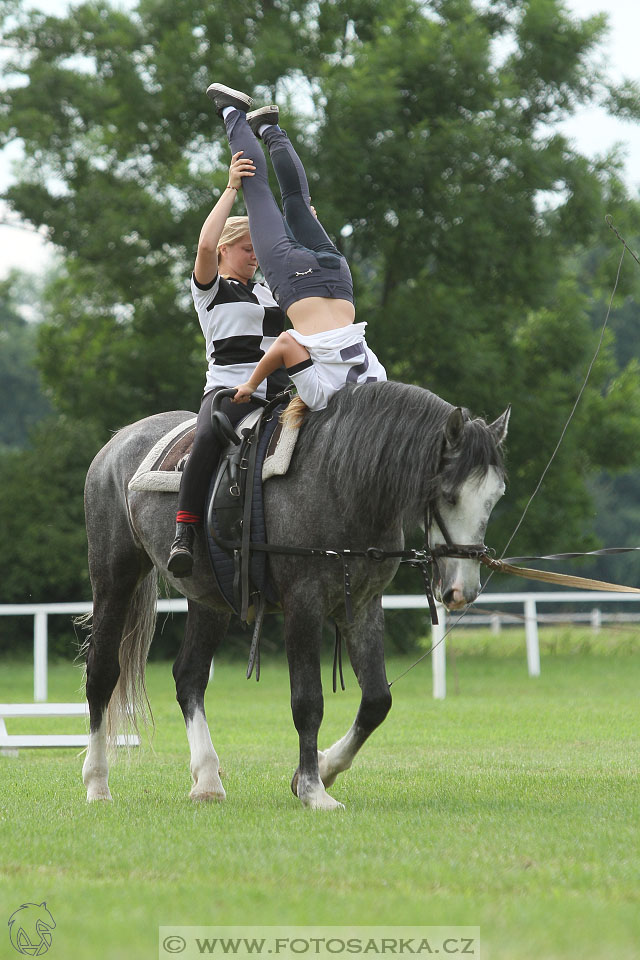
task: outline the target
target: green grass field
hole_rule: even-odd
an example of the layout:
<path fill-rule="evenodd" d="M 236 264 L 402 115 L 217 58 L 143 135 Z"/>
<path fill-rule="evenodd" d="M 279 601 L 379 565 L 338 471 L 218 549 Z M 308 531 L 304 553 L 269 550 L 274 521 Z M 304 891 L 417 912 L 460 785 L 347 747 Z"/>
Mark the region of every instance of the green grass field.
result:
<path fill-rule="evenodd" d="M 21 751 L 19 758 L 0 756 L 0 957 L 18 956 L 8 942 L 5 921 L 21 903 L 46 901 L 58 925 L 48 958 L 113 960 L 157 957 L 158 925 L 322 924 L 349 925 L 480 925 L 483 960 L 640 958 L 640 870 L 638 781 L 640 646 L 633 635 L 551 630 L 543 633 L 541 678 L 527 677 L 523 634 L 513 631 L 494 639 L 487 633 L 456 633 L 455 678 L 451 663 L 447 701 L 433 701 L 428 660 L 393 687 L 394 706 L 387 720 L 330 792 L 347 805 L 345 813 L 305 812 L 289 791 L 289 782 L 296 764 L 297 742 L 289 711 L 287 674 L 282 654 L 266 656 L 260 683 L 244 680 L 244 664 L 218 662 L 207 700 L 211 732 L 225 772 L 226 803 L 206 806 L 190 803 L 187 741 L 168 663 L 149 665 L 148 684 L 157 727 L 152 745 L 116 762 L 110 780 L 114 803 L 86 805 L 76 751 Z M 323 672 L 327 689 L 321 747 L 333 742 L 349 725 L 359 702 L 356 681 L 348 672 L 346 693 L 331 694 L 330 663 Z M 4 665 L 0 678 L 0 700 L 27 701 L 32 697 L 32 666 L 28 663 Z M 49 680 L 51 700 L 79 699 L 80 671 L 73 666 L 53 664 Z M 10 732 L 72 732 L 83 728 L 82 720 L 8 721 Z M 387 665 L 392 679 L 411 661 L 397 658 Z"/>

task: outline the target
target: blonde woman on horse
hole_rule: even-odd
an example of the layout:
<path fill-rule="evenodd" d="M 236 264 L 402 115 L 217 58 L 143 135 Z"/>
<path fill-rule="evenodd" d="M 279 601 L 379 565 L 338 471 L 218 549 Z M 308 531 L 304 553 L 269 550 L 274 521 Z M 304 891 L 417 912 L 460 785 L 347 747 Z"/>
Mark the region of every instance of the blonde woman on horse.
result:
<path fill-rule="evenodd" d="M 294 328 L 281 334 L 245 380 L 238 382 L 234 403 L 246 403 L 272 373 L 284 365 L 303 403 L 311 410 L 323 409 L 332 395 L 347 384 L 386 380 L 385 370 L 365 341 L 365 322 L 356 323 L 352 278 L 347 262 L 335 246 L 312 211 L 307 178 L 302 164 L 285 131 L 280 128 L 278 106 L 272 105 L 247 113 L 253 102 L 246 94 L 215 82 L 207 90 L 224 122 L 232 153 L 243 165 L 242 185 L 252 241 L 263 272 L 275 299 Z M 269 185 L 266 161 L 258 139 L 267 146 L 280 188 L 284 214 L 280 211 Z"/>
<path fill-rule="evenodd" d="M 252 165 L 238 153 L 231 160 L 228 185 L 206 219 L 201 230 L 191 284 L 192 297 L 205 339 L 208 365 L 204 394 L 198 416 L 194 442 L 181 482 L 176 520 L 176 535 L 170 551 L 167 568 L 175 577 L 182 578 L 192 574 L 195 531 L 203 522 L 206 496 L 212 472 L 220 456 L 220 445 L 211 428 L 211 404 L 218 390 L 230 388 L 251 375 L 257 363 L 284 330 L 285 316 L 266 284 L 253 282 L 258 263 L 249 231 L 247 216 L 230 216 L 243 177 L 247 176 Z M 289 381 L 285 370 L 274 366 L 256 392 L 260 397 L 270 399 L 284 389 Z M 220 407 L 234 425 L 247 413 L 225 397 Z"/>

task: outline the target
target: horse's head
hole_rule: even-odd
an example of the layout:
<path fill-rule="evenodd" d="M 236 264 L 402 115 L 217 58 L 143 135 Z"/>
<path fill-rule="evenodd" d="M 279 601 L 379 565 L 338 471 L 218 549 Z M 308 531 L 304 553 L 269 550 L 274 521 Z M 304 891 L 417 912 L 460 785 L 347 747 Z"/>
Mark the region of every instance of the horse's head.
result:
<path fill-rule="evenodd" d="M 458 407 L 450 414 L 444 429 L 443 455 L 437 495 L 431 506 L 428 533 L 431 550 L 435 552 L 434 576 L 436 597 L 450 610 L 462 608 L 476 598 L 480 589 L 480 563 L 474 553 L 480 552 L 491 511 L 505 490 L 504 473 L 501 446 L 507 432 L 510 408 L 490 426 L 482 420 L 470 420 Z"/>

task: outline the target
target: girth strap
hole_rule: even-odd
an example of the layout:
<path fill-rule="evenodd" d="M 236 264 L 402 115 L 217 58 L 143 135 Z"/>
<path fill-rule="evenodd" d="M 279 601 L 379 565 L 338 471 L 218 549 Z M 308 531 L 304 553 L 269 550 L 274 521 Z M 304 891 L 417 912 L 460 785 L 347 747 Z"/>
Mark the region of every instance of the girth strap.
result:
<path fill-rule="evenodd" d="M 243 621 L 247 620 L 250 595 L 250 553 L 251 523 L 254 483 L 254 476 L 256 464 L 258 444 L 259 424 L 254 431 L 248 436 L 246 441 L 249 447 L 249 453 L 247 458 L 247 468 L 245 490 L 245 497 L 243 509 L 241 550 L 241 599 L 240 616 Z"/>

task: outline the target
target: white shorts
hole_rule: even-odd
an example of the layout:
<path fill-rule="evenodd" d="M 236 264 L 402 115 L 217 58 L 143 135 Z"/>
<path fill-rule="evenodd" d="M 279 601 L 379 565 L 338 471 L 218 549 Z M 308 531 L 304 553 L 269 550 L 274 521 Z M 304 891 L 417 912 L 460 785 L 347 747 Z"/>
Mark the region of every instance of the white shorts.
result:
<path fill-rule="evenodd" d="M 367 345 L 364 337 L 365 323 L 359 323 L 305 337 L 293 329 L 288 331 L 293 338 L 308 350 L 310 357 L 287 371 L 304 403 L 312 410 L 320 410 L 325 408 L 331 396 L 349 383 L 363 383 L 387 380 L 386 371 L 376 356 Z"/>

